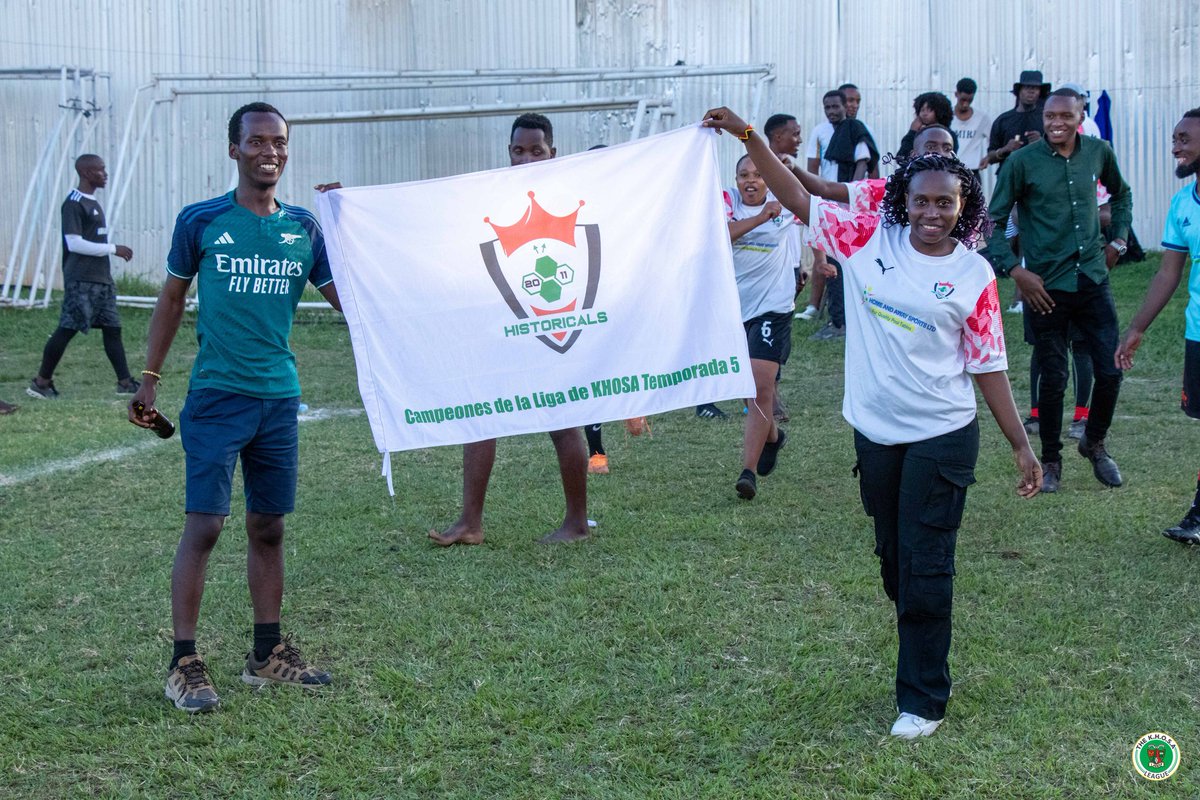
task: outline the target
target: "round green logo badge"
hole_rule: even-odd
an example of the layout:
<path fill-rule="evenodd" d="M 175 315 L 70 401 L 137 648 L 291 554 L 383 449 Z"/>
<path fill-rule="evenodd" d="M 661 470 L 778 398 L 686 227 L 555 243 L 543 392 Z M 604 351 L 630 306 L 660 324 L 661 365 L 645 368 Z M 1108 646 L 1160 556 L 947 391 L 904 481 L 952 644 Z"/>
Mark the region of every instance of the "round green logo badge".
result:
<path fill-rule="evenodd" d="M 1147 780 L 1160 781 L 1169 778 L 1178 768 L 1180 761 L 1179 745 L 1168 735 L 1160 732 L 1151 732 L 1138 739 L 1132 750 L 1132 762 L 1137 773 Z"/>

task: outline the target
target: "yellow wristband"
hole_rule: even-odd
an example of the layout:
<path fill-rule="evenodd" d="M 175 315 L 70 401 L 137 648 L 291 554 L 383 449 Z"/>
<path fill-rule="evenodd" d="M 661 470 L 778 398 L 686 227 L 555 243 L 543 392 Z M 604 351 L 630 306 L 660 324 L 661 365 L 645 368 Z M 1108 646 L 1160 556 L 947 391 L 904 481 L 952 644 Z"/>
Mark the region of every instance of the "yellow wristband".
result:
<path fill-rule="evenodd" d="M 156 372 L 148 370 L 142 370 L 141 373 L 143 375 L 149 375 L 161 381 L 161 375 Z"/>
<path fill-rule="evenodd" d="M 750 137 L 751 132 L 754 131 L 753 126 L 747 126 L 744 133 L 737 138 L 742 141 L 748 141 Z"/>

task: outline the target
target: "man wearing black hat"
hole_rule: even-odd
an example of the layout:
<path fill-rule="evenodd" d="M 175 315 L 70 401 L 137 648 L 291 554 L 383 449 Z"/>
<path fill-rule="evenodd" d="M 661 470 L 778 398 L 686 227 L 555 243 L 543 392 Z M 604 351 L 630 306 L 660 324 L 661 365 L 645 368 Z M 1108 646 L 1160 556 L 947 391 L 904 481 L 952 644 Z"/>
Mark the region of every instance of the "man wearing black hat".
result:
<path fill-rule="evenodd" d="M 1044 81 L 1040 70 L 1026 70 L 1021 72 L 1020 79 L 1012 86 L 1012 93 L 1017 99 L 1015 107 L 997 117 L 991 128 L 988 149 L 985 159 L 986 164 L 1000 164 L 1013 152 L 1025 145 L 1040 139 L 1043 134 L 1042 107 L 1051 87 L 1050 83 Z"/>

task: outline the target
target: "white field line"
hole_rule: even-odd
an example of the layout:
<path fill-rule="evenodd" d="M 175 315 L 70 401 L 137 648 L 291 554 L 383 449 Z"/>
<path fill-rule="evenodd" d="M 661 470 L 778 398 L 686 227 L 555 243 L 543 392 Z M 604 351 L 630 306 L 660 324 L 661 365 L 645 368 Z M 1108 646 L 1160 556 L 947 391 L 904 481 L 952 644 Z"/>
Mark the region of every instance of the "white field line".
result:
<path fill-rule="evenodd" d="M 166 442 L 147 431 L 148 439 L 133 445 L 89 452 L 68 458 L 54 460 L 23 470 L 9 474 L 0 473 L 0 488 L 14 486 L 63 472 L 72 471 L 100 463 L 120 461 Z M 312 409 L 298 416 L 298 422 L 304 423 L 340 417 L 357 416 L 363 413 L 363 409 L 343 408 L 345 409 Z"/>

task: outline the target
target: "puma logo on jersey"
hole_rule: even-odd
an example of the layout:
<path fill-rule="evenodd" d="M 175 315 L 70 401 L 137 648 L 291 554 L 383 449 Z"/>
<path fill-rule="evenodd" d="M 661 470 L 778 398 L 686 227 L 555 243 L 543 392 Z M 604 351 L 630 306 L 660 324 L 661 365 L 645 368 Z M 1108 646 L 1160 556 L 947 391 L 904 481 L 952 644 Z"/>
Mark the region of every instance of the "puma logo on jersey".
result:
<path fill-rule="evenodd" d="M 295 243 L 298 238 L 302 235 L 298 234 L 281 233 L 281 239 L 280 244 L 291 245 Z"/>
<path fill-rule="evenodd" d="M 881 259 L 877 258 L 876 257 L 875 261 L 881 269 L 881 274 L 885 275 L 887 270 L 894 269 L 894 267 L 885 266 Z"/>
<path fill-rule="evenodd" d="M 225 232 L 213 242 L 214 245 L 231 245 L 235 243 L 229 232 Z"/>

